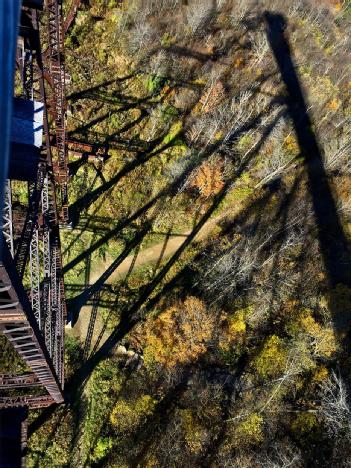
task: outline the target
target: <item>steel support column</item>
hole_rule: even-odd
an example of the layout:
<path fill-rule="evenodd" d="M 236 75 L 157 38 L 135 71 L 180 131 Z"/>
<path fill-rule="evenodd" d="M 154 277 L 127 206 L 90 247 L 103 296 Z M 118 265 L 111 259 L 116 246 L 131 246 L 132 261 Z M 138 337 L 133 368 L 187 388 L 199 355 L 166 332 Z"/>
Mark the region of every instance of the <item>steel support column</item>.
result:
<path fill-rule="evenodd" d="M 14 256 L 13 230 L 12 209 L 12 201 L 11 184 L 11 180 L 6 180 L 5 187 L 4 211 L 3 214 L 3 234 L 6 242 L 8 246 L 12 257 Z"/>

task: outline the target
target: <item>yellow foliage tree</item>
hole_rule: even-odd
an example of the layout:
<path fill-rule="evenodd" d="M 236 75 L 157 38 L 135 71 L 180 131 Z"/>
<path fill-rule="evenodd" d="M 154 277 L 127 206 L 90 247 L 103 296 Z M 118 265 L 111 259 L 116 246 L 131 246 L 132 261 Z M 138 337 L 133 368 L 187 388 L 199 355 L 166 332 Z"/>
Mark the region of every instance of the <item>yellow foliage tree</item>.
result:
<path fill-rule="evenodd" d="M 291 429 L 298 439 L 303 439 L 307 436 L 311 435 L 319 426 L 319 424 L 315 414 L 306 412 L 298 414 L 294 421 L 293 421 L 291 425 Z"/>
<path fill-rule="evenodd" d="M 303 340 L 308 349 L 309 352 L 313 359 L 318 358 L 331 358 L 337 351 L 338 345 L 332 325 L 330 324 L 325 325 L 318 322 L 313 316 L 312 310 L 308 309 L 298 309 L 295 313 L 288 324 L 287 329 L 288 333 L 296 336 L 299 341 Z"/>
<path fill-rule="evenodd" d="M 304 316 L 300 320 L 302 330 L 309 336 L 312 349 L 313 353 L 316 357 L 321 357 L 330 358 L 337 350 L 337 345 L 333 330 L 331 326 L 323 326 L 317 322 L 311 315 L 310 311 L 306 311 Z"/>
<path fill-rule="evenodd" d="M 263 441 L 263 420 L 262 416 L 257 413 L 253 413 L 248 416 L 239 424 L 235 430 L 234 436 L 238 444 L 256 445 Z"/>
<path fill-rule="evenodd" d="M 179 364 L 186 364 L 197 359 L 202 354 L 206 351 L 208 341 L 211 337 L 214 329 L 215 319 L 213 315 L 207 310 L 205 305 L 200 299 L 190 296 L 182 303 L 178 303 L 176 307 L 171 307 L 157 317 L 158 318 L 148 325 L 146 331 L 146 343 L 144 349 L 144 361 L 146 366 L 150 368 L 156 363 L 160 364 L 167 368 L 171 368 Z"/>
<path fill-rule="evenodd" d="M 342 105 L 342 101 L 341 100 L 337 98 L 333 98 L 332 100 L 328 102 L 326 106 L 328 110 L 329 110 L 333 112 L 337 111 L 340 107 Z"/>
<path fill-rule="evenodd" d="M 246 333 L 246 328 L 245 315 L 246 309 L 241 309 L 236 312 L 233 316 L 228 317 L 228 331 L 230 339 L 235 339 L 242 335 Z"/>
<path fill-rule="evenodd" d="M 329 375 L 329 373 L 328 369 L 324 366 L 321 366 L 317 368 L 313 375 L 313 376 L 312 380 L 315 382 L 321 382 L 326 381 Z"/>
<path fill-rule="evenodd" d="M 261 377 L 265 379 L 266 378 L 273 377 L 278 375 L 284 371 L 287 357 L 287 351 L 282 340 L 276 335 L 273 335 L 267 339 L 263 346 L 262 350 L 254 360 L 253 362 L 253 366 Z"/>
<path fill-rule="evenodd" d="M 119 400 L 114 407 L 110 416 L 111 423 L 116 430 L 120 432 L 125 432 L 132 431 L 142 423 L 147 417 L 153 413 L 155 406 L 157 402 L 149 395 L 143 395 L 133 402 L 126 401 L 125 399 Z"/>
<path fill-rule="evenodd" d="M 285 150 L 290 154 L 292 155 L 296 154 L 295 155 L 299 154 L 299 146 L 295 136 L 289 134 L 286 138 L 283 145 Z"/>
<path fill-rule="evenodd" d="M 188 409 L 183 409 L 185 410 L 180 410 L 181 422 L 182 427 L 184 434 L 185 441 L 188 446 L 190 451 L 194 453 L 199 453 L 203 447 L 206 437 L 206 431 L 196 419 L 192 413 L 192 411 Z"/>
<path fill-rule="evenodd" d="M 220 335 L 219 347 L 223 352 L 227 353 L 234 350 L 236 346 L 239 347 L 241 346 L 245 339 L 247 326 L 245 320 L 246 312 L 251 310 L 251 306 L 247 308 L 238 310 L 233 314 L 227 317 L 223 317 L 223 321 L 225 325 L 224 333 Z"/>
<path fill-rule="evenodd" d="M 149 458 L 148 459 L 144 461 L 145 465 L 142 465 L 146 468 L 155 468 L 160 466 L 159 462 L 158 461 L 155 456 L 151 454 Z M 138 466 L 140 466 L 139 464 Z"/>

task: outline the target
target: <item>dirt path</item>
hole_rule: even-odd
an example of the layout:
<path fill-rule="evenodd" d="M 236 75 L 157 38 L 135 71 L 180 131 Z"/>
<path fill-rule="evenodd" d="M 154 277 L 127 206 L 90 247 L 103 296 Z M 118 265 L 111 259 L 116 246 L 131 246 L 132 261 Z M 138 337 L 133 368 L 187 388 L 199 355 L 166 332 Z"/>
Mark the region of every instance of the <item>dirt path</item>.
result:
<path fill-rule="evenodd" d="M 149 263 L 158 261 L 164 248 L 164 241 L 139 252 L 134 265 L 134 269 Z M 128 272 L 132 264 L 134 258 L 134 254 L 131 254 L 119 265 L 106 282 L 106 284 L 112 284 L 116 282 L 116 280 L 123 278 Z M 181 235 L 173 235 L 168 239 L 163 256 L 163 259 L 169 257 L 179 249 L 189 233 L 188 232 Z M 105 262 L 98 265 L 94 266 L 94 270 L 90 276 L 90 284 L 95 283 L 113 261 L 111 258 L 107 258 Z"/>
<path fill-rule="evenodd" d="M 165 246 L 165 240 L 153 246 L 139 252 L 134 265 L 134 269 L 146 264 L 159 261 L 162 253 L 162 261 L 168 258 L 172 255 L 179 249 L 191 232 L 190 230 L 181 234 L 171 234 Z M 125 276 L 128 272 L 132 264 L 134 258 L 134 254 L 131 254 L 119 265 L 111 275 L 106 282 L 106 284 L 112 284 Z M 194 241 L 199 241 L 205 239 L 219 222 L 228 217 L 228 213 L 224 213 L 216 217 L 207 221 L 195 237 Z M 93 271 L 90 276 L 90 284 L 94 284 L 113 262 L 112 257 L 107 257 L 106 261 L 94 266 Z M 233 211 L 230 216 L 233 217 Z"/>

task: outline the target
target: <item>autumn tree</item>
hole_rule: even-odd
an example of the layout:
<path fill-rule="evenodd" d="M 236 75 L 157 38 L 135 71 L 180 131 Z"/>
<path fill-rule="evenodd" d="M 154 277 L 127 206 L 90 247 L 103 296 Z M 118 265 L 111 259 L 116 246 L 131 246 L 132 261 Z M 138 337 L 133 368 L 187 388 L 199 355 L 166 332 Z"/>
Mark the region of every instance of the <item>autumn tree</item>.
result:
<path fill-rule="evenodd" d="M 261 378 L 265 379 L 276 376 L 283 373 L 285 366 L 287 358 L 287 352 L 286 347 L 283 340 L 276 335 L 272 335 L 267 339 L 258 355 L 256 357 L 253 362 L 253 367 L 258 373 Z"/>
<path fill-rule="evenodd" d="M 149 395 L 142 395 L 134 401 L 130 401 L 125 399 L 120 399 L 114 406 L 110 416 L 110 421 L 113 427 L 119 432 L 131 432 L 135 429 L 153 413 L 156 403 L 156 401 Z"/>
<path fill-rule="evenodd" d="M 203 198 L 208 198 L 217 195 L 222 189 L 224 185 L 223 178 L 223 170 L 222 166 L 221 161 L 215 161 L 207 162 L 203 163 L 199 168 L 195 170 L 190 180 L 189 187 L 197 188 Z"/>
<path fill-rule="evenodd" d="M 201 111 L 207 113 L 212 110 L 223 101 L 226 96 L 225 93 L 225 89 L 222 82 L 220 80 L 216 80 L 211 83 L 209 87 L 201 97 L 199 102 L 201 106 Z"/>
<path fill-rule="evenodd" d="M 184 365 L 192 362 L 199 358 L 206 350 L 210 339 L 214 330 L 216 318 L 212 311 L 207 309 L 203 301 L 193 296 L 189 296 L 182 302 L 177 303 L 163 312 L 153 321 L 147 324 L 144 353 L 144 358 L 146 366 L 150 367 L 156 363 L 164 367 L 169 369 L 173 368 L 177 365 Z"/>

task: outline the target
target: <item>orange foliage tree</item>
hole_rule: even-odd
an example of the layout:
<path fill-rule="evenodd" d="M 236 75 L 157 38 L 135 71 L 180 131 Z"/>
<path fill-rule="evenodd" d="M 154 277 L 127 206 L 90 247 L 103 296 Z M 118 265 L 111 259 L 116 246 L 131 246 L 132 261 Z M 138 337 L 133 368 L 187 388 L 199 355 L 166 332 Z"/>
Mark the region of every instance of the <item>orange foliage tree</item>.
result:
<path fill-rule="evenodd" d="M 188 298 L 163 312 L 151 323 L 147 325 L 146 334 L 146 342 L 144 350 L 144 359 L 147 367 L 152 367 L 156 362 L 167 368 L 172 368 L 179 364 L 186 364 L 195 360 L 206 351 L 208 342 L 212 335 L 215 324 L 215 317 L 206 307 L 204 303 L 199 299 L 190 295 Z"/>
<path fill-rule="evenodd" d="M 200 100 L 200 104 L 202 105 L 202 111 L 207 113 L 217 106 L 225 97 L 225 90 L 223 85 L 221 81 L 217 81 L 204 93 Z"/>
<path fill-rule="evenodd" d="M 206 161 L 197 169 L 191 181 L 190 186 L 199 190 L 199 191 L 204 198 L 217 195 L 222 189 L 224 185 L 223 178 L 223 170 L 222 165 L 220 161 L 210 162 Z"/>

